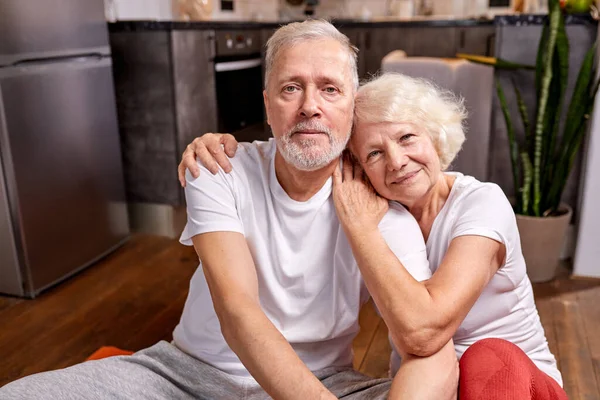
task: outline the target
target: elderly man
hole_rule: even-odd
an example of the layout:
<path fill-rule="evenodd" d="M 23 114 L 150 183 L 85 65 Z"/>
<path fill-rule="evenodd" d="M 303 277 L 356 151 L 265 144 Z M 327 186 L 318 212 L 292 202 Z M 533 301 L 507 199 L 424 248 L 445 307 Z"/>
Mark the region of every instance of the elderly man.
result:
<path fill-rule="evenodd" d="M 333 206 L 331 178 L 351 132 L 354 93 L 357 89 L 356 52 L 346 37 L 325 21 L 309 21 L 280 27 L 267 44 L 265 106 L 275 140 L 240 148 L 234 160 L 232 174 L 201 172 L 197 179 L 188 174 L 186 189 L 188 222 L 180 241 L 194 245 L 201 263 L 192 280 L 182 317 L 173 334 L 173 343 L 161 342 L 130 357 L 115 357 L 22 379 L 0 389 L 0 398 L 70 399 L 89 398 L 218 399 L 314 399 L 453 398 L 456 392 L 457 364 L 451 341 L 438 353 L 424 359 L 405 353 L 402 367 L 394 380 L 369 378 L 352 369 L 352 341 L 358 330 L 358 312 L 369 296 L 367 287 L 385 299 L 386 277 L 374 270 L 362 277 Z M 380 231 L 394 240 L 390 247 L 417 280 L 429 279 L 430 273 L 418 224 L 401 206 L 391 207 L 380 223 Z M 378 306 L 384 316 L 392 312 L 384 300 Z"/>

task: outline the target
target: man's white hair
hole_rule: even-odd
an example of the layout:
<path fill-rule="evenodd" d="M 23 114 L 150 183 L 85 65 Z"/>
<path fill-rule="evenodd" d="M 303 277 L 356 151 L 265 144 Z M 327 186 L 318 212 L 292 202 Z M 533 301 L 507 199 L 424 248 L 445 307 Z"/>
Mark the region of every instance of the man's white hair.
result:
<path fill-rule="evenodd" d="M 430 136 L 438 154 L 442 170 L 447 169 L 460 150 L 465 139 L 463 122 L 467 115 L 464 100 L 450 91 L 442 89 L 425 79 L 411 77 L 396 73 L 387 73 L 373 79 L 360 87 L 355 98 L 355 107 L 354 114 L 355 122 L 378 123 L 382 122 L 403 123 L 410 123 L 425 130 Z"/>
<path fill-rule="evenodd" d="M 271 72 L 275 61 L 280 51 L 293 46 L 298 43 L 309 40 L 333 39 L 339 42 L 348 52 L 348 59 L 349 65 L 352 75 L 353 88 L 356 90 L 359 84 L 357 68 L 357 58 L 358 50 L 355 46 L 351 44 L 347 36 L 338 31 L 329 21 L 320 20 L 308 20 L 301 22 L 296 22 L 288 24 L 280 28 L 271 36 L 266 45 L 265 88 L 268 87 Z"/>

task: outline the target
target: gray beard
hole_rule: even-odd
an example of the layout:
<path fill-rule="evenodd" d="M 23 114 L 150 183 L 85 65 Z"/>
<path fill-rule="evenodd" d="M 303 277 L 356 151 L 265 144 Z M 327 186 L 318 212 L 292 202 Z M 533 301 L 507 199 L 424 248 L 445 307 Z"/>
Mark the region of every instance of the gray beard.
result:
<path fill-rule="evenodd" d="M 318 122 L 312 121 L 304 121 L 299 123 L 289 131 L 276 140 L 277 147 L 282 156 L 287 163 L 302 171 L 312 171 L 317 170 L 326 166 L 339 157 L 345 148 L 350 137 L 350 132 L 342 139 L 335 138 L 327 127 Z M 317 130 L 327 134 L 329 141 L 329 148 L 325 149 L 320 146 L 318 141 L 310 138 L 300 140 L 296 139 L 292 139 L 293 133 L 309 129 L 310 130 Z"/>

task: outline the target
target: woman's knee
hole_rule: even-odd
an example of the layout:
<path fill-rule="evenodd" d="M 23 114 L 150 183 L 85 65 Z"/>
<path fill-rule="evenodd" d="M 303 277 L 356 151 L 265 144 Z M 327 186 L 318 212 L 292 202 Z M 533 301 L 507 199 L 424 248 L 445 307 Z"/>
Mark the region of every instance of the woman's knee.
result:
<path fill-rule="evenodd" d="M 517 358 L 529 359 L 522 349 L 510 342 L 503 339 L 495 338 L 487 338 L 478 341 L 469 347 L 462 356 L 460 361 L 461 367 L 464 365 L 477 364 L 490 361 L 492 359 L 506 361 L 513 361 Z"/>

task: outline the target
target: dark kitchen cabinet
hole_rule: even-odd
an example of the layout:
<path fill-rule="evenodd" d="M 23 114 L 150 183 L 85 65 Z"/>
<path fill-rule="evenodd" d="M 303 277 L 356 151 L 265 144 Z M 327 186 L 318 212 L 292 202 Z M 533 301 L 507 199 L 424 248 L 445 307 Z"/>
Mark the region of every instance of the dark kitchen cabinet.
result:
<path fill-rule="evenodd" d="M 112 53 L 118 117 L 126 184 L 127 199 L 131 203 L 150 203 L 180 205 L 184 203 L 183 194 L 177 179 L 177 164 L 186 145 L 194 138 L 206 132 L 217 132 L 213 57 L 214 53 L 214 30 L 181 30 L 177 31 L 130 31 L 111 32 L 110 39 Z"/>
<path fill-rule="evenodd" d="M 393 50 L 404 50 L 409 56 L 412 51 L 412 35 L 415 28 L 407 27 L 390 27 L 372 28 L 368 27 L 363 29 L 363 38 L 362 47 L 360 47 L 360 56 L 364 67 L 360 77 L 365 78 L 375 74 L 380 70 L 382 58 Z"/>
<path fill-rule="evenodd" d="M 437 57 L 450 58 L 455 57 L 456 51 L 456 27 L 447 27 L 417 27 L 411 28 L 411 42 L 410 51 L 406 51 L 409 56 L 424 57 Z"/>
<path fill-rule="evenodd" d="M 473 54 L 485 56 L 494 56 L 495 48 L 495 38 L 496 26 L 475 26 L 473 27 L 461 27 L 456 29 L 456 53 L 460 53 Z"/>

